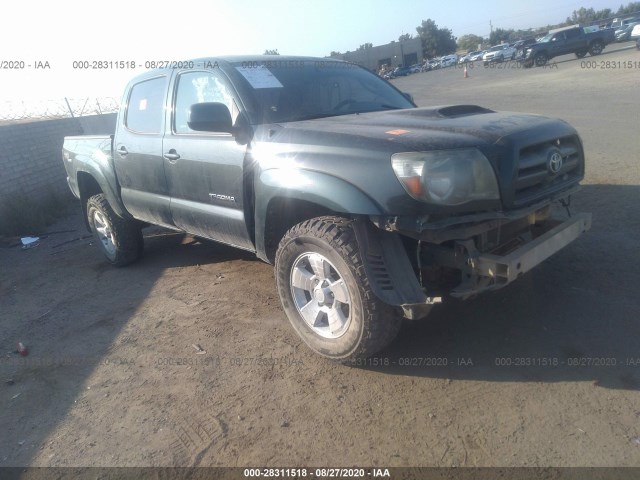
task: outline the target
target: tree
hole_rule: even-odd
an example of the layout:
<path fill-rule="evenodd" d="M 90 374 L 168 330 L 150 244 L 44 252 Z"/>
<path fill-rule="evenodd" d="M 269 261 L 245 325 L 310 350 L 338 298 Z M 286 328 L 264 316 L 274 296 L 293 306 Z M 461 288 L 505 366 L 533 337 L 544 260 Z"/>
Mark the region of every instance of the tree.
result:
<path fill-rule="evenodd" d="M 361 45 L 360 45 L 357 50 L 358 51 L 363 51 L 369 49 L 373 47 L 373 44 L 371 43 L 366 43 Z"/>
<path fill-rule="evenodd" d="M 331 57 L 338 57 L 342 55 L 341 52 L 337 51 L 331 51 L 330 56 Z"/>
<path fill-rule="evenodd" d="M 627 6 L 623 6 L 621 5 L 616 13 L 616 15 L 624 15 L 637 12 L 640 11 L 640 2 L 630 2 Z"/>
<path fill-rule="evenodd" d="M 501 28 L 497 28 L 492 31 L 489 37 L 489 43 L 492 45 L 496 45 L 501 43 L 510 41 L 511 36 L 515 31 L 511 29 L 507 30 Z"/>
<path fill-rule="evenodd" d="M 277 49 L 271 49 L 273 50 L 268 49 L 266 51 L 265 49 L 264 55 L 280 55 Z"/>
<path fill-rule="evenodd" d="M 431 58 L 455 52 L 457 47 L 456 39 L 452 34 L 451 30 L 444 28 L 438 28 L 437 24 L 432 19 L 422 20 L 422 24 L 415 28 L 422 42 L 423 55 L 427 58 Z"/>
<path fill-rule="evenodd" d="M 601 10 L 596 11 L 592 8 L 588 8 L 581 7 L 580 9 L 574 10 L 571 17 L 567 17 L 566 24 L 570 25 L 577 24 L 586 24 L 591 23 L 610 18 L 613 14 L 612 10 L 608 8 Z M 622 5 L 620 8 L 623 9 Z"/>
<path fill-rule="evenodd" d="M 413 37 L 412 35 L 407 33 L 408 34 L 403 34 L 399 36 L 398 41 L 402 42 L 407 41 L 412 39 Z"/>
<path fill-rule="evenodd" d="M 476 50 L 478 47 L 478 45 L 483 43 L 483 38 L 477 35 L 472 34 L 468 34 L 458 38 L 457 43 L 459 49 L 467 51 L 472 50 Z"/>

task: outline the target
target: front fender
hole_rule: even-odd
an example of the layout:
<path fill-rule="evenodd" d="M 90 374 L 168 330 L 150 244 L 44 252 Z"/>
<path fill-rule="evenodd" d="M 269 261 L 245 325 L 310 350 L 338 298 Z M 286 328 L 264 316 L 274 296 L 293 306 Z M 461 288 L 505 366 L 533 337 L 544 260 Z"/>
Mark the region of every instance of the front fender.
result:
<path fill-rule="evenodd" d="M 327 209 L 333 212 L 354 215 L 379 215 L 383 213 L 382 207 L 358 188 L 343 179 L 321 172 L 299 169 L 286 169 L 275 168 L 261 171 L 255 181 L 255 203 L 256 207 L 255 218 L 256 248 L 259 256 L 265 252 L 265 229 L 270 201 L 279 198 L 285 198 L 304 201 Z"/>

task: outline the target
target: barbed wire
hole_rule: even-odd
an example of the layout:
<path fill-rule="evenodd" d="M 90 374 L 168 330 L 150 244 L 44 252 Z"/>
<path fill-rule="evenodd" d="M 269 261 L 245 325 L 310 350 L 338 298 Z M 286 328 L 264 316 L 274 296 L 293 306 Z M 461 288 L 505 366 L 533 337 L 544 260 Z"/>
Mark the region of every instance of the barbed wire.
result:
<path fill-rule="evenodd" d="M 0 102 L 0 122 L 4 124 L 15 122 L 45 120 L 52 119 L 77 117 L 117 112 L 119 108 L 119 100 L 113 97 L 98 97 L 78 98 L 74 99 L 65 97 L 65 98 L 55 100 L 33 101 L 8 101 Z"/>

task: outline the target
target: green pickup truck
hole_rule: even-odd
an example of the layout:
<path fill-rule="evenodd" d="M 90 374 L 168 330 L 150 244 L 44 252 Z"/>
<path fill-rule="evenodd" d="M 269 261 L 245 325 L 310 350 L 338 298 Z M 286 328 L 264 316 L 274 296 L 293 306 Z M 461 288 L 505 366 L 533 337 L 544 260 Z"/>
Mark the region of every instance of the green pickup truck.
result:
<path fill-rule="evenodd" d="M 577 131 L 564 121 L 530 114 L 497 112 L 471 104 L 417 108 L 410 96 L 365 69 L 349 63 L 308 57 L 255 56 L 199 59 L 145 73 L 132 80 L 125 90 L 114 136 L 65 137 L 63 155 L 70 188 L 81 203 L 88 229 L 92 231 L 110 263 L 120 267 L 135 261 L 143 252 L 142 228 L 150 223 L 248 250 L 275 266 L 278 292 L 291 325 L 309 347 L 323 356 L 342 362 L 375 354 L 393 340 L 403 319 L 421 319 L 446 298 L 466 298 L 507 285 L 590 229 L 590 214 L 564 215 L 584 173 L 584 151 Z M 556 215 L 555 204 L 563 204 L 562 218 Z"/>

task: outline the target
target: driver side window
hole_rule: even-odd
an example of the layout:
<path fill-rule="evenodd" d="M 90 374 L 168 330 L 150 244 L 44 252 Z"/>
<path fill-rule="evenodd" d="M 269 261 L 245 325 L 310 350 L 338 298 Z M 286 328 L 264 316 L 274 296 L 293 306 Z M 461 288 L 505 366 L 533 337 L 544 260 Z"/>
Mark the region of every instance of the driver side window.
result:
<path fill-rule="evenodd" d="M 234 124 L 239 112 L 227 82 L 218 75 L 211 72 L 188 72 L 180 74 L 177 80 L 177 87 L 175 99 L 173 127 L 175 133 L 195 133 L 188 125 L 191 105 L 200 103 L 211 102 L 221 103 L 227 106 L 231 114 L 232 120 Z"/>

